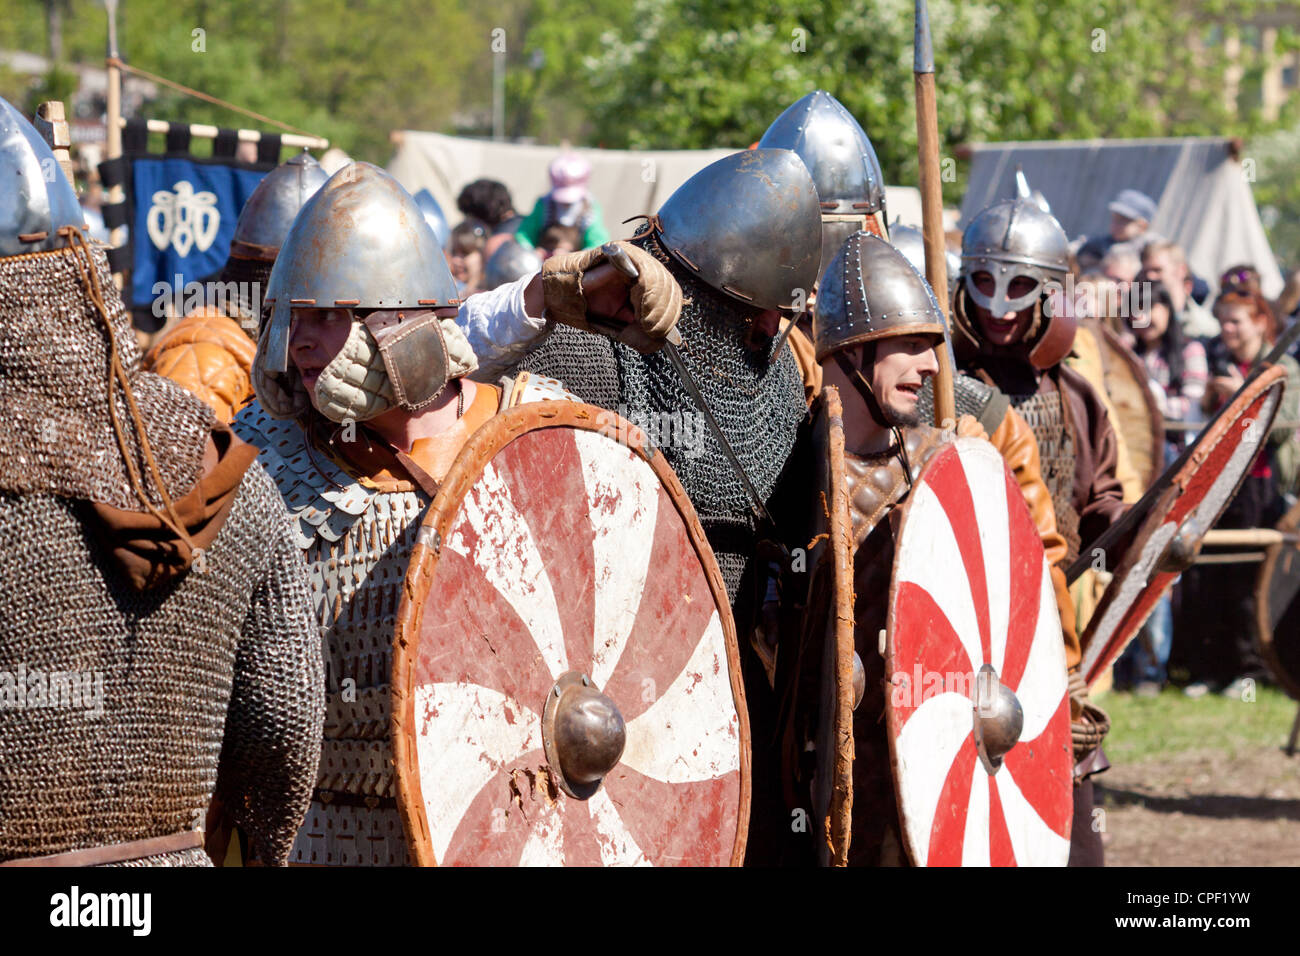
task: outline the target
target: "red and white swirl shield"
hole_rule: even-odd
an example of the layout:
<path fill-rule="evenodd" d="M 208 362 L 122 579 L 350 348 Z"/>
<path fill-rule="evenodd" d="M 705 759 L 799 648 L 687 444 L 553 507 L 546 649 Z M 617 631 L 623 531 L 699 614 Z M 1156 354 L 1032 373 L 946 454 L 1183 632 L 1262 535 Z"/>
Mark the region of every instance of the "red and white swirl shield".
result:
<path fill-rule="evenodd" d="M 1054 593 L 1041 541 L 1017 484 L 995 448 L 983 440 L 960 437 L 931 457 L 904 504 L 897 540 L 886 644 L 886 663 L 892 686 L 885 705 L 904 844 L 916 865 L 1065 865 L 1069 856 L 1073 767 L 1064 647 Z M 981 759 L 976 728 L 979 717 L 976 674 L 990 666 L 1003 687 L 1013 693 L 1023 711 L 1023 728 L 994 771 Z"/>
<path fill-rule="evenodd" d="M 720 576 L 691 506 L 663 456 L 643 447 L 639 432 L 611 413 L 573 402 L 542 402 L 506 411 L 481 428 L 458 458 L 422 526 L 399 618 L 394 666 L 394 743 L 400 803 L 417 862 L 453 865 L 727 865 L 741 862 L 748 819 L 749 744 L 734 627 Z M 622 757 L 587 800 L 564 793 L 543 749 L 543 710 L 558 677 L 577 671 L 615 703 L 627 725 Z"/>
<path fill-rule="evenodd" d="M 1119 563 L 1081 638 L 1083 653 L 1081 670 L 1089 686 L 1115 661 L 1138 632 L 1157 603 L 1178 577 L 1178 571 L 1162 569 L 1160 561 L 1181 531 L 1190 540 L 1198 541 L 1217 521 L 1236 494 L 1265 443 L 1279 409 L 1286 378 L 1285 368 L 1276 365 L 1253 380 L 1196 440 L 1195 449 L 1149 512 Z"/>

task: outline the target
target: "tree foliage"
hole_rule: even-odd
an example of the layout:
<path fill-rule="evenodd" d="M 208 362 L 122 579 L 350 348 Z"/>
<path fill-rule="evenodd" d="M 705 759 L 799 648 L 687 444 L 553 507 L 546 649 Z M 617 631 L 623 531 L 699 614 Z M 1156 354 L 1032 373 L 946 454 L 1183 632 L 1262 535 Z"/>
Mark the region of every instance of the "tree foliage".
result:
<path fill-rule="evenodd" d="M 506 63 L 506 128 L 509 136 L 629 148 L 744 147 L 755 141 L 783 108 L 815 87 L 831 91 L 858 117 L 875 145 L 890 183 L 916 182 L 912 63 L 913 0 L 499 0 L 488 5 L 417 0 L 119 0 L 121 53 L 133 64 L 329 138 L 359 158 L 385 162 L 389 130 L 409 127 L 486 135 L 490 130 L 494 39 Z M 941 133 L 947 155 L 957 156 L 960 144 L 977 141 L 1192 135 L 1251 135 L 1291 124 L 1295 110 L 1267 120 L 1257 107 L 1263 63 L 1249 18 L 1275 4 L 1246 0 L 1153 3 L 1128 0 L 931 0 Z M 106 20 L 101 0 L 54 0 L 63 6 L 62 45 L 67 63 L 102 63 Z M 0 49 L 46 51 L 50 0 L 10 0 L 12 15 L 0 18 Z M 167 90 L 149 113 L 160 118 L 231 125 L 258 123 Z M 0 71 L 0 93 L 23 103 L 29 92 L 12 72 Z M 963 182 L 945 183 L 948 201 L 959 200 Z M 1242 92 L 1234 104 L 1227 99 L 1232 80 Z M 1286 194 L 1279 166 L 1273 191 Z M 1281 48 L 1294 47 L 1294 37 L 1283 31 Z"/>

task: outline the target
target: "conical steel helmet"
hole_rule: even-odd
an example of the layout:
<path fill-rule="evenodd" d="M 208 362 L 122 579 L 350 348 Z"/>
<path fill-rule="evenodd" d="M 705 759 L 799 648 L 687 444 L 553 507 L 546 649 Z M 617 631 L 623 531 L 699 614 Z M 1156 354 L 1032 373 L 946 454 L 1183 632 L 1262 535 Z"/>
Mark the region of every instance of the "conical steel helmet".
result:
<path fill-rule="evenodd" d="M 834 96 L 822 89 L 808 94 L 786 109 L 772 124 L 759 142 L 759 147 L 784 148 L 796 152 L 807 167 L 817 189 L 823 222 L 822 271 L 845 240 L 856 231 L 863 229 L 885 235 L 886 195 L 883 174 L 874 148 L 860 124 Z"/>
<path fill-rule="evenodd" d="M 712 163 L 686 181 L 664 202 L 657 215 L 659 243 L 697 277 L 712 287 L 758 309 L 789 309 L 801 311 L 817 279 L 821 247 L 821 226 L 817 192 L 805 165 L 794 152 L 782 149 L 755 149 L 736 153 Z"/>
<path fill-rule="evenodd" d="M 535 251 L 525 247 L 512 239 L 503 243 L 489 258 L 484 268 L 484 289 L 490 290 L 540 271 L 541 261 Z"/>
<path fill-rule="evenodd" d="M 434 233 L 440 247 L 445 248 L 451 233 L 451 229 L 447 219 L 440 205 L 427 188 L 422 188 L 414 196 L 416 202 L 430 227 Z"/>
<path fill-rule="evenodd" d="M 317 161 L 305 150 L 278 166 L 264 177 L 245 203 L 238 220 L 232 242 L 232 253 L 243 257 L 272 261 L 283 244 L 297 214 L 310 197 L 327 181 L 328 177 Z"/>
<path fill-rule="evenodd" d="M 64 226 L 84 227 L 84 217 L 75 192 L 46 141 L 19 111 L 0 97 L 0 257 L 62 248 L 67 243 L 56 234 Z"/>
<path fill-rule="evenodd" d="M 817 189 L 821 208 L 827 212 L 850 214 L 876 213 L 885 210 L 885 188 L 883 174 L 874 148 L 860 124 L 834 96 L 822 89 L 808 94 L 789 107 L 773 122 L 759 142 L 759 148 L 781 148 L 793 150 L 806 165 Z"/>
<path fill-rule="evenodd" d="M 339 170 L 309 199 L 295 219 L 271 273 L 266 296 L 271 322 L 264 336 L 266 354 L 258 358 L 268 372 L 287 371 L 291 307 L 382 309 L 447 307 L 458 305 L 456 284 L 440 248 L 416 202 L 388 173 L 368 163 L 352 163 Z"/>
<path fill-rule="evenodd" d="M 835 254 L 822 278 L 813 322 L 815 351 L 818 361 L 841 349 L 891 336 L 925 334 L 943 337 L 945 328 L 943 312 L 927 281 L 904 255 L 883 239 L 864 231 L 850 237 Z"/>

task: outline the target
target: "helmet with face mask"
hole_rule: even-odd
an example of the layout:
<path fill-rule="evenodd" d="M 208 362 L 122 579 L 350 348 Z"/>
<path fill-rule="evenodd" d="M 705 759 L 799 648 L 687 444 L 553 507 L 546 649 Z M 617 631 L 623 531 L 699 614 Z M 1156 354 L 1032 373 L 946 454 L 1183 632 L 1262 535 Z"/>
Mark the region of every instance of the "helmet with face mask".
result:
<path fill-rule="evenodd" d="M 289 355 L 293 309 L 348 309 L 353 319 L 341 350 L 322 369 L 314 387 L 315 407 L 335 422 L 368 420 L 396 406 L 414 412 L 432 403 L 451 379 L 463 376 L 477 366 L 474 354 L 452 317 L 440 317 L 435 310 L 457 307 L 456 286 L 434 235 L 415 200 L 386 172 L 364 162 L 343 167 L 304 205 L 285 240 L 271 274 L 265 302 L 266 312 L 253 370 L 254 386 L 260 402 L 274 418 L 292 418 L 305 413 L 311 402 Z"/>
<path fill-rule="evenodd" d="M 816 186 L 822 218 L 822 256 L 819 273 L 824 273 L 831 259 L 849 236 L 860 230 L 888 238 L 886 226 L 886 195 L 883 175 L 875 150 L 861 125 L 835 97 L 822 89 L 808 94 L 786 109 L 770 126 L 758 144 L 760 148 L 783 148 L 792 150 L 803 160 Z"/>
<path fill-rule="evenodd" d="M 1063 287 L 1069 268 L 1069 241 L 1059 222 L 1030 199 L 999 201 L 974 217 L 963 234 L 961 279 L 954 300 L 954 341 L 960 357 L 1011 351 L 1024 356 L 1035 368 L 1046 369 L 1058 364 L 1069 351 L 1074 339 L 1075 321 L 1068 311 L 1053 307 L 1053 302 L 1064 302 Z M 998 317 L 1032 308 L 1033 314 L 1025 335 L 1007 350 L 988 343 L 973 313 L 975 305 Z"/>

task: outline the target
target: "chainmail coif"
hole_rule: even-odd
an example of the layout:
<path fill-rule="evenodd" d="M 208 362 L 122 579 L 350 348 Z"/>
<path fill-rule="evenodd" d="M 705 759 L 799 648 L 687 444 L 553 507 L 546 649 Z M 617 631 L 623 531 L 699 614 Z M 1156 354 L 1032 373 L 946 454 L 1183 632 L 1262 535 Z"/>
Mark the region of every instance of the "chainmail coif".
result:
<path fill-rule="evenodd" d="M 109 413 L 110 344 L 103 318 L 89 299 L 72 250 L 63 249 L 0 259 L 0 490 L 24 493 L 48 493 L 94 501 L 132 512 L 145 510 L 131 486 Z M 167 379 L 141 370 L 141 355 L 120 297 L 114 291 L 105 297 L 118 345 L 120 361 L 128 376 L 166 489 L 174 499 L 190 491 L 200 475 L 203 450 L 216 417 L 209 407 Z M 161 502 L 142 455 L 122 389 L 115 382 L 117 410 L 138 471 L 155 506 Z M 87 247 L 103 290 L 114 290 L 107 260 L 100 246 Z"/>
<path fill-rule="evenodd" d="M 674 469 L 696 509 L 711 544 L 733 604 L 744 572 L 754 553 L 756 532 L 748 496 L 672 365 L 662 354 L 644 355 L 604 337 L 557 325 L 542 345 L 523 360 L 520 368 L 559 379 L 584 401 L 616 411 L 647 430 Z M 662 250 L 653 235 L 643 232 L 631 241 L 664 263 L 682 287 L 685 301 L 677 327 L 684 341 L 679 351 L 751 481 L 765 501 L 772 495 L 806 412 L 803 381 L 792 351 L 786 347 L 773 363 L 771 346 L 754 352 L 745 345 L 745 334 L 756 311 L 700 281 Z M 670 416 L 686 416 L 689 421 L 679 426 Z"/>

